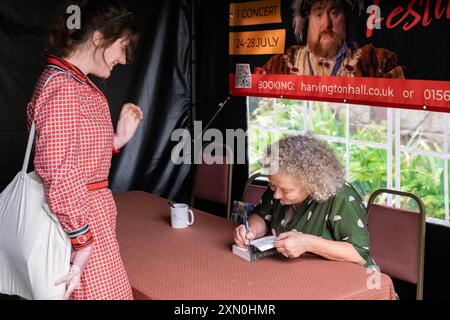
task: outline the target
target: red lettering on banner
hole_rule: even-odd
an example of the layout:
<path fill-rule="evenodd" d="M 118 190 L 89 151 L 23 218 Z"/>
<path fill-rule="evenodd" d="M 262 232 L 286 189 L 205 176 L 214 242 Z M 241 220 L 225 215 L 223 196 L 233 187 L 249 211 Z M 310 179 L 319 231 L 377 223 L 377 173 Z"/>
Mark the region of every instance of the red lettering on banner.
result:
<path fill-rule="evenodd" d="M 403 27 L 403 29 L 406 31 L 410 30 L 412 28 L 420 22 L 421 18 L 420 14 L 413 10 L 412 5 L 414 4 L 413 0 L 409 5 L 408 7 L 408 11 L 406 12 L 410 12 L 415 18 L 412 23 L 408 24 L 407 22 Z M 428 14 L 428 9 L 425 9 L 425 15 L 427 18 Z"/>
<path fill-rule="evenodd" d="M 439 19 L 444 15 L 445 9 L 445 8 L 440 12 L 439 13 L 439 9 L 441 6 L 441 1 L 443 0 L 436 0 L 437 2 L 436 6 L 435 7 L 435 16 L 438 20 Z M 449 4 L 447 8 L 447 18 L 449 18 L 450 12 L 450 1 Z"/>
<path fill-rule="evenodd" d="M 431 18 L 429 17 L 430 5 L 429 0 L 426 0 L 426 4 L 424 12 L 424 18 L 422 24 L 424 26 L 428 26 L 431 22 Z"/>
<path fill-rule="evenodd" d="M 447 4 L 445 5 L 442 0 L 433 1 L 434 5 L 434 10 L 432 10 L 432 5 L 430 0 L 411 0 L 406 8 L 402 6 L 397 6 L 388 14 L 385 22 L 388 29 L 392 29 L 398 27 L 403 23 L 402 28 L 403 30 L 408 31 L 415 27 L 421 22 L 423 27 L 427 27 L 433 22 L 433 18 L 436 20 L 441 20 L 444 16 L 444 12 L 446 11 L 445 19 L 450 19 L 450 0 L 447 0 Z M 372 26 L 377 22 L 382 22 L 385 20 L 383 17 L 377 18 L 371 13 L 368 18 L 368 25 Z M 374 29 L 366 28 L 366 37 L 369 38 L 373 35 Z M 379 5 L 380 0 L 374 0 L 373 5 Z M 408 17 L 413 17 L 413 22 L 405 21 Z M 397 16 L 404 12 L 404 14 L 400 17 Z M 432 16 L 431 11 L 435 14 Z"/>
<path fill-rule="evenodd" d="M 252 74 L 252 88 L 234 88 L 235 74 L 230 74 L 230 93 L 234 95 L 245 96 L 282 97 L 288 99 L 299 99 L 350 103 L 359 104 L 418 109 L 425 109 L 431 111 L 446 112 L 450 113 L 450 93 L 449 82 L 443 81 L 421 80 L 387 79 L 360 77 L 338 77 L 316 76 L 284 75 L 274 75 Z"/>
<path fill-rule="evenodd" d="M 404 11 L 405 10 L 401 7 L 396 7 L 389 15 L 386 21 L 386 24 L 387 28 L 391 29 L 396 27 L 398 25 L 406 18 L 407 14 L 407 12 L 404 14 L 399 21 L 393 24 L 392 25 L 392 21 L 396 15 L 397 16 L 400 13 Z"/>

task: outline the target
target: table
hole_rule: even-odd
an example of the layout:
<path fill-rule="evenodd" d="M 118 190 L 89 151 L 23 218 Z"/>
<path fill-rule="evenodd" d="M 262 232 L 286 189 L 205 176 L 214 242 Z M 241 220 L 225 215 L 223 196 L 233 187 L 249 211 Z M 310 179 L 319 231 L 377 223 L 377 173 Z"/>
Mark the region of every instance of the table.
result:
<path fill-rule="evenodd" d="M 395 299 L 395 294 L 392 280 L 385 274 L 380 274 L 381 284 L 378 289 L 368 289 L 367 282 L 370 275 L 365 268 L 352 263 L 330 261 L 314 255 L 310 255 L 292 259 L 276 256 L 253 262 L 249 262 L 233 254 L 231 250 L 234 229 L 237 225 L 231 221 L 194 209 L 195 221 L 192 226 L 184 229 L 173 229 L 170 225 L 170 210 L 166 200 L 157 196 L 139 191 L 132 191 L 115 195 L 118 212 L 117 225 L 117 236 L 121 253 L 136 299 L 207 300 L 290 300 L 313 299 Z"/>

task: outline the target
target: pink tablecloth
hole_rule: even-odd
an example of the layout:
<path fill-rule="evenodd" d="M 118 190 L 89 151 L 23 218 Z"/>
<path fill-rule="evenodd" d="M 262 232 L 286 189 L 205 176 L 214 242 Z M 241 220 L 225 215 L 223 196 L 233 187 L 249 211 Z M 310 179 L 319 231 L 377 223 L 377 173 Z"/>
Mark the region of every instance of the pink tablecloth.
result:
<path fill-rule="evenodd" d="M 205 299 L 274 300 L 319 299 L 394 299 L 395 295 L 391 279 L 386 274 L 380 274 L 380 288 L 370 289 L 367 284 L 369 277 L 374 277 L 364 268 L 352 263 L 330 261 L 316 256 L 305 256 L 295 259 L 289 259 L 282 257 L 271 257 L 255 262 L 249 262 L 231 253 L 233 231 L 236 225 L 227 220 L 194 209 L 195 225 L 185 229 L 172 229 L 170 225 L 170 209 L 165 199 L 143 192 L 134 191 L 115 195 L 118 210 L 117 233 L 121 254 L 136 298 L 187 300 Z"/>

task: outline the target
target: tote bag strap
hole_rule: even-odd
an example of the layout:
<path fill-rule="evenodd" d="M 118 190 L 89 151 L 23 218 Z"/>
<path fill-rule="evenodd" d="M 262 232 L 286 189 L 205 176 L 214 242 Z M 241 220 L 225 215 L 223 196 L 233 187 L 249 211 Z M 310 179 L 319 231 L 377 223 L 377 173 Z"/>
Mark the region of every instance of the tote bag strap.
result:
<path fill-rule="evenodd" d="M 25 155 L 21 172 L 25 174 L 26 174 L 27 169 L 29 164 L 30 157 L 33 144 L 36 131 L 36 127 L 33 119 L 28 140 L 27 147 Z M 64 74 L 66 72 L 57 72 L 49 77 L 42 88 L 41 91 L 43 91 L 48 84 L 51 80 L 51 79 L 60 74 Z"/>

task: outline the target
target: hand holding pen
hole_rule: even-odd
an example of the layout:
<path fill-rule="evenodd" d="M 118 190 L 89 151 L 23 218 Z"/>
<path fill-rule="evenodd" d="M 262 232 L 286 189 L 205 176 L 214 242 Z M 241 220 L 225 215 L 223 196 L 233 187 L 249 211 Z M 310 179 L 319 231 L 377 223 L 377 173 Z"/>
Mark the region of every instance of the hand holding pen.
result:
<path fill-rule="evenodd" d="M 248 220 L 248 216 L 247 213 L 244 213 L 243 218 L 243 223 L 245 228 L 246 234 L 246 239 L 249 232 Z M 251 245 L 251 239 L 248 239 L 248 245 Z"/>
<path fill-rule="evenodd" d="M 234 243 L 239 246 L 244 248 L 250 245 L 251 240 L 255 239 L 255 234 L 254 234 L 249 226 L 248 221 L 248 216 L 244 214 L 243 219 L 243 224 L 239 225 L 235 230 L 234 239 Z"/>

